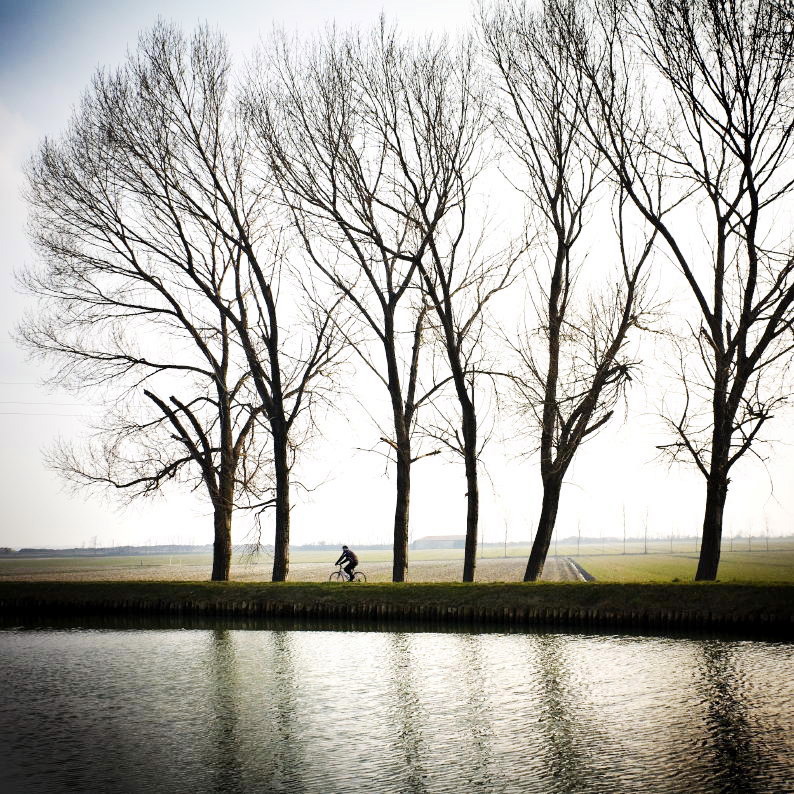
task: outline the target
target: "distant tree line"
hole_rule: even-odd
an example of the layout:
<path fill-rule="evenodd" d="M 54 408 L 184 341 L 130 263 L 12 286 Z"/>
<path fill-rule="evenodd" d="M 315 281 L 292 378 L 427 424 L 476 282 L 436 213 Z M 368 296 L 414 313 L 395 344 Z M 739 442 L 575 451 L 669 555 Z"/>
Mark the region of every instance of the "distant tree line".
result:
<path fill-rule="evenodd" d="M 380 382 L 389 424 L 380 427 L 380 446 L 396 472 L 393 581 L 406 579 L 413 463 L 442 451 L 462 461 L 467 505 L 462 581 L 475 580 L 478 536 L 480 455 L 489 435 L 483 408 L 494 399 L 540 465 L 543 493 L 534 540 L 524 579 L 540 577 L 556 523 L 565 476 L 582 444 L 615 418 L 641 362 L 641 342 L 664 331 L 676 349 L 678 387 L 663 415 L 671 433 L 661 452 L 694 465 L 704 478 L 705 504 L 697 580 L 716 579 L 730 470 L 762 440 L 764 426 L 791 395 L 786 381 L 794 350 L 794 262 L 790 224 L 782 222 L 794 185 L 791 157 L 794 140 L 794 25 L 787 5 L 769 0 L 544 0 L 533 6 L 508 0 L 480 4 L 470 33 L 455 37 L 408 37 L 382 19 L 369 31 L 328 29 L 309 41 L 274 33 L 242 72 L 234 70 L 224 36 L 202 26 L 190 35 L 158 21 L 118 69 L 97 71 L 61 137 L 45 140 L 28 164 L 30 233 L 41 259 L 21 280 L 38 301 L 17 333 L 27 349 L 53 363 L 52 382 L 101 396 L 108 409 L 87 444 L 61 443 L 48 454 L 51 465 L 77 485 L 104 485 L 133 498 L 150 495 L 172 480 L 204 493 L 214 512 L 213 579 L 229 578 L 232 514 L 240 509 L 273 514 L 274 582 L 287 579 L 294 467 L 361 369 Z M 672 312 L 654 286 L 670 275 L 691 298 L 688 313 Z M 504 217 L 483 198 L 512 191 L 523 217 Z M 496 307 L 524 305 L 517 319 Z"/>

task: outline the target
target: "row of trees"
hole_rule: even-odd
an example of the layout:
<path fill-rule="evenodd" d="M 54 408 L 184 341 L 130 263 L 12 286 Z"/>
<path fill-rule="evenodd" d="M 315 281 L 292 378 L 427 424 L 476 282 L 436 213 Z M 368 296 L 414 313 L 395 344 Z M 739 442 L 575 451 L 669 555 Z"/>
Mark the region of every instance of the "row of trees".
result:
<path fill-rule="evenodd" d="M 22 277 L 39 302 L 19 332 L 28 349 L 57 361 L 54 382 L 103 393 L 109 407 L 94 439 L 83 447 L 60 445 L 50 462 L 74 482 L 107 484 L 137 497 L 174 479 L 205 490 L 216 516 L 213 579 L 228 579 L 233 509 L 273 510 L 275 517 L 274 581 L 287 578 L 292 475 L 299 453 L 358 364 L 381 384 L 391 420 L 381 427 L 381 443 L 396 469 L 393 581 L 406 578 L 412 464 L 446 449 L 465 464 L 467 511 L 463 581 L 476 577 L 479 456 L 488 434 L 479 424 L 483 394 L 509 392 L 513 420 L 539 451 L 544 500 L 524 579 L 538 579 L 551 542 L 564 478 L 580 445 L 611 420 L 639 364 L 637 342 L 649 329 L 676 328 L 682 400 L 665 416 L 674 434 L 664 453 L 693 462 L 706 479 L 706 501 L 698 579 L 716 578 L 729 473 L 787 395 L 780 380 L 791 361 L 794 285 L 790 227 L 780 219 L 792 189 L 792 23 L 783 6 L 767 0 L 646 0 L 638 5 L 611 0 L 545 0 L 535 9 L 509 0 L 479 8 L 475 35 L 458 40 L 405 38 L 383 21 L 368 33 L 328 31 L 308 43 L 276 34 L 248 65 L 236 86 L 223 37 L 202 27 L 190 38 L 163 22 L 144 35 L 123 67 L 97 72 L 63 137 L 44 142 L 28 166 L 31 231 L 43 264 Z M 649 287 L 670 270 L 689 288 L 695 312 L 672 318 Z M 512 191 L 524 199 L 521 223 L 488 211 L 486 198 Z M 493 306 L 513 305 L 522 282 L 528 284 L 529 307 L 513 328 Z"/>

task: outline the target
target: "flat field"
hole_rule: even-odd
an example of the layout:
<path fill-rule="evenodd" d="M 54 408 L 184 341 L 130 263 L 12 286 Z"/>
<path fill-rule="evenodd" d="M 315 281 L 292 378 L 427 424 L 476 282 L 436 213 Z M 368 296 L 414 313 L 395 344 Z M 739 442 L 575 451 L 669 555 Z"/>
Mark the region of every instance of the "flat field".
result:
<path fill-rule="evenodd" d="M 212 560 L 209 554 L 188 554 L 184 555 L 147 555 L 136 557 L 63 557 L 15 559 L 11 558 L 0 559 L 0 581 L 202 581 L 210 578 Z M 463 551 L 438 549 L 412 552 L 409 559 L 409 580 L 417 582 L 456 582 L 462 577 Z M 289 581 L 319 582 L 327 581 L 339 552 L 335 549 L 327 553 L 296 551 L 291 554 Z M 508 558 L 485 556 L 478 561 L 477 578 L 480 582 L 518 581 L 522 579 L 529 548 Z M 264 553 L 254 557 L 244 553 L 234 553 L 230 578 L 234 581 L 262 582 L 271 580 L 272 558 Z M 390 582 L 392 573 L 392 556 L 390 551 L 359 551 L 360 566 L 370 582 Z"/>
<path fill-rule="evenodd" d="M 55 581 L 200 581 L 209 579 L 211 568 L 210 554 L 166 555 L 28 558 L 24 559 L 0 558 L 0 580 Z M 623 544 L 552 545 L 549 555 L 570 556 L 600 582 L 651 582 L 692 581 L 697 565 L 697 553 L 692 542 L 673 541 L 672 548 L 668 542 L 648 543 L 648 553 L 644 554 L 644 544 L 628 543 L 623 555 Z M 719 580 L 729 582 L 794 582 L 794 539 L 770 539 L 768 551 L 764 539 L 755 538 L 749 551 L 746 539 L 731 550 L 727 543 L 722 551 Z M 416 582 L 459 582 L 462 572 L 463 550 L 431 549 L 411 551 L 409 557 L 409 580 Z M 485 547 L 478 559 L 477 580 L 481 582 L 521 582 L 530 547 L 507 546 L 507 557 L 504 548 Z M 327 580 L 339 551 L 334 548 L 325 551 L 296 551 L 292 552 L 289 579 L 296 582 L 319 582 Z M 261 582 L 270 580 L 272 560 L 266 553 L 255 556 L 235 551 L 231 574 L 233 581 Z M 372 582 L 388 582 L 391 578 L 391 552 L 385 550 L 369 551 L 360 551 L 361 568 Z M 555 579 L 550 567 L 548 579 Z"/>
<path fill-rule="evenodd" d="M 653 582 L 690 581 L 694 579 L 699 557 L 694 553 L 687 554 L 619 555 L 581 555 L 573 559 L 599 581 L 610 582 Z M 759 583 L 794 582 L 794 549 L 767 552 L 722 552 L 717 580 L 727 582 L 755 582 Z"/>

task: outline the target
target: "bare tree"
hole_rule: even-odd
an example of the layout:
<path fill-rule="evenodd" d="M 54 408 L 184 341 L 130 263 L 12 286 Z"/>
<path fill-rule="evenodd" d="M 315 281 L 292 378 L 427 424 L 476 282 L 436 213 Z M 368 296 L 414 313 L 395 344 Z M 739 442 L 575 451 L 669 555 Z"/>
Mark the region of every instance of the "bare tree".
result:
<path fill-rule="evenodd" d="M 278 235 L 273 229 L 267 194 L 251 171 L 247 130 L 228 87 L 230 64 L 224 39 L 202 27 L 189 42 L 176 28 L 160 23 L 140 38 L 138 49 L 117 72 L 99 71 L 61 144 L 46 143 L 30 167 L 30 199 L 35 211 L 33 233 L 49 261 L 49 269 L 33 286 L 70 312 L 24 334 L 31 344 L 47 345 L 49 328 L 56 329 L 54 352 L 107 366 L 102 382 L 130 376 L 137 387 L 157 375 L 205 375 L 228 390 L 228 400 L 218 398 L 221 425 L 233 427 L 226 405 L 239 406 L 254 425 L 260 415 L 269 428 L 274 481 L 272 497 L 256 504 L 275 507 L 276 545 L 273 579 L 285 579 L 288 568 L 290 474 L 299 437 L 295 422 L 323 395 L 339 351 L 329 313 L 312 300 L 304 318 L 290 300 L 307 301 L 304 289 L 289 291 Z M 200 423 L 189 418 L 193 399 L 167 402 L 150 388 L 150 399 L 176 430 L 185 446 L 201 440 Z M 190 460 L 200 464 L 218 453 L 221 471 L 233 473 L 245 439 L 226 435 L 219 446 L 197 447 Z M 216 520 L 216 545 L 230 550 L 231 505 L 228 481 L 222 488 L 229 519 Z M 296 328 L 286 341 L 280 334 L 278 303 Z M 228 577 L 228 552 L 224 552 L 216 578 Z M 208 362 L 203 369 L 189 360 L 198 352 Z M 145 353 L 129 353 L 145 344 Z"/>
<path fill-rule="evenodd" d="M 61 141 L 46 141 L 28 166 L 32 237 L 43 257 L 43 268 L 26 273 L 23 283 L 40 299 L 37 309 L 20 328 L 20 337 L 29 350 L 56 363 L 49 380 L 73 389 L 108 394 L 110 404 L 95 442 L 80 450 L 63 442 L 50 454 L 51 465 L 74 482 L 107 484 L 133 495 L 149 495 L 172 479 L 203 485 L 213 507 L 215 534 L 212 579 L 227 580 L 230 566 L 232 511 L 241 498 L 262 495 L 260 453 L 252 445 L 259 410 L 246 403 L 247 368 L 222 312 L 187 280 L 178 277 L 178 269 L 188 267 L 167 220 L 152 212 L 148 195 L 135 189 L 114 162 L 116 153 L 99 128 L 97 96 L 87 96 Z M 194 266 L 204 270 L 205 284 L 219 301 L 233 267 L 212 238 L 191 240 L 193 249 L 207 252 L 206 260 Z M 251 471 L 241 477 L 242 459 Z"/>
<path fill-rule="evenodd" d="M 696 373 L 683 375 L 684 394 L 680 413 L 668 420 L 677 438 L 663 448 L 675 459 L 690 459 L 707 481 L 698 581 L 716 579 L 730 470 L 760 437 L 763 426 L 790 394 L 781 385 L 782 370 L 791 360 L 794 292 L 794 260 L 791 255 L 791 234 L 776 227 L 778 208 L 790 197 L 793 184 L 790 163 L 794 133 L 792 107 L 794 31 L 783 4 L 759 0 L 647 0 L 634 7 L 611 1 L 567 15 L 566 43 L 578 65 L 580 98 L 587 104 L 582 123 L 630 199 L 665 241 L 672 261 L 683 276 L 699 311 L 699 320 L 690 323 L 690 334 L 700 359 Z M 640 107 L 646 119 L 652 112 L 628 77 L 626 65 L 640 60 L 649 66 L 649 78 L 665 98 L 657 134 L 640 134 L 626 107 Z M 700 249 L 690 243 L 694 230 L 684 213 L 699 218 Z M 649 154 L 661 160 L 661 169 L 650 171 L 644 167 Z M 667 190 L 661 195 L 656 187 L 659 173 L 665 174 Z"/>
<path fill-rule="evenodd" d="M 463 580 L 473 581 L 476 561 L 478 505 L 477 464 L 478 446 L 472 363 L 482 334 L 483 310 L 492 296 L 510 282 L 514 256 L 481 253 L 482 240 L 467 229 L 471 185 L 481 169 L 484 119 L 471 41 L 456 47 L 446 41 L 405 42 L 382 22 L 368 37 L 334 38 L 325 44 L 325 61 L 314 60 L 308 71 L 326 81 L 317 94 L 327 103 L 325 117 L 335 120 L 300 142 L 300 152 L 322 145 L 322 162 L 317 164 L 325 179 L 321 202 L 314 186 L 301 193 L 306 164 L 296 174 L 278 146 L 274 151 L 275 171 L 288 178 L 292 194 L 301 194 L 304 217 L 314 217 L 322 203 L 325 220 L 335 225 L 337 238 L 351 251 L 359 269 L 357 278 L 332 276 L 334 283 L 350 286 L 349 298 L 356 303 L 351 287 L 363 282 L 398 298 L 417 284 L 435 320 L 425 319 L 441 342 L 451 374 L 432 381 L 422 397 L 414 400 L 416 373 L 412 368 L 407 387 L 413 409 L 434 396 L 446 382 L 453 385 L 460 411 L 460 429 L 451 436 L 464 460 L 467 483 L 467 534 Z M 303 86 L 287 58 L 280 59 L 279 75 L 293 86 Z M 388 376 L 396 426 L 401 423 L 396 379 Z M 279 136 L 272 125 L 266 139 L 280 142 L 290 135 L 282 124 Z M 384 268 L 378 285 L 368 261 Z M 398 433 L 398 481 L 400 452 L 409 440 Z M 396 548 L 408 534 L 395 526 Z M 411 456 L 403 452 L 403 469 L 407 474 Z M 395 301 L 378 299 L 382 311 Z M 301 112 L 299 119 L 289 119 L 293 128 L 307 116 Z M 400 575 L 395 561 L 395 578 Z"/>
<path fill-rule="evenodd" d="M 48 464 L 66 479 L 78 486 L 104 485 L 124 492 L 131 502 L 136 497 L 152 495 L 173 479 L 195 491 L 203 487 L 213 507 L 214 532 L 212 580 L 228 580 L 232 554 L 231 537 L 233 511 L 270 504 L 272 462 L 269 456 L 269 443 L 262 441 L 261 421 L 247 403 L 238 404 L 233 389 L 213 382 L 217 395 L 210 393 L 185 401 L 172 394 L 166 401 L 148 388 L 142 391 L 151 404 L 135 405 L 132 393 L 124 395 L 106 414 L 89 442 L 80 446 L 60 440 L 47 454 Z M 173 390 L 199 394 L 198 387 L 186 389 L 186 384 L 174 384 Z M 153 370 L 150 381 L 160 381 Z M 80 390 L 91 388 L 87 381 Z M 141 370 L 140 379 L 147 379 Z"/>
<path fill-rule="evenodd" d="M 472 223 L 483 207 L 471 207 L 473 188 L 484 167 L 487 154 L 483 145 L 486 128 L 485 103 L 473 40 L 466 38 L 455 48 L 448 44 L 420 47 L 403 69 L 386 83 L 389 106 L 401 108 L 403 114 L 383 113 L 382 127 L 385 141 L 394 150 L 416 229 L 421 245 L 414 256 L 423 290 L 435 312 L 439 340 L 446 355 L 459 411 L 459 428 L 446 435 L 455 442 L 447 444 L 463 458 L 466 481 L 467 515 L 462 581 L 474 581 L 478 538 L 479 506 L 478 462 L 484 441 L 479 436 L 476 394 L 483 377 L 493 377 L 487 365 L 482 362 L 483 336 L 490 330 L 485 311 L 493 297 L 513 283 L 522 246 L 487 246 L 487 225 Z"/>
<path fill-rule="evenodd" d="M 552 3 L 530 12 L 523 3 L 512 2 L 481 11 L 481 31 L 488 58 L 494 66 L 503 101 L 497 105 L 495 128 L 506 146 L 522 165 L 526 179 L 510 178 L 529 203 L 532 229 L 543 252 L 533 265 L 536 279 L 533 300 L 541 325 L 532 333 L 526 327 L 513 346 L 519 365 L 510 373 L 519 399 L 519 412 L 539 433 L 540 468 L 544 494 L 536 533 L 524 578 L 534 582 L 542 572 L 555 525 L 563 479 L 581 443 L 607 424 L 630 379 L 634 363 L 626 352 L 629 331 L 640 324 L 643 314 L 643 267 L 650 252 L 652 240 L 646 242 L 635 262 L 627 250 L 622 196 L 618 196 L 615 227 L 619 242 L 620 276 L 595 293 L 591 286 L 579 284 L 583 261 L 581 236 L 604 181 L 599 151 L 580 135 L 582 105 L 568 88 L 576 76 L 574 65 L 564 45 L 558 14 L 564 11 L 564 4 Z M 602 266 L 606 249 L 600 260 L 589 266 Z"/>
<path fill-rule="evenodd" d="M 439 318 L 446 316 L 445 337 L 454 351 L 460 344 L 450 302 L 455 286 L 439 284 L 445 261 L 452 259 L 464 228 L 466 178 L 462 173 L 473 153 L 473 110 L 462 93 L 468 78 L 446 45 L 406 45 L 383 24 L 368 36 L 330 34 L 303 49 L 283 37 L 277 38 L 251 90 L 250 107 L 269 168 L 273 171 L 316 268 L 345 295 L 349 309 L 369 332 L 384 354 L 382 366 L 359 345 L 361 356 L 389 392 L 395 438 L 385 439 L 396 455 L 397 487 L 395 511 L 393 581 L 403 581 L 406 574 L 411 464 L 426 453 L 411 450 L 417 409 L 443 386 L 443 379 L 421 388 L 420 359 L 422 340 L 429 326 L 428 303 Z M 469 493 L 476 527 L 476 479 Z M 459 359 L 457 380 L 468 389 Z M 416 283 L 421 274 L 424 299 Z M 474 419 L 467 424 L 476 433 Z"/>

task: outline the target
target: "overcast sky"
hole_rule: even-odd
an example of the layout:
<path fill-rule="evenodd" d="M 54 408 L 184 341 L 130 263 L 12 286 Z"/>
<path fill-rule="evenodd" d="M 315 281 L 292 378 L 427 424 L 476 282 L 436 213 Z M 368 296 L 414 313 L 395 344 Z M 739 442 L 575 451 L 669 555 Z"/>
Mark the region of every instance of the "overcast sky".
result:
<path fill-rule="evenodd" d="M 28 363 L 8 336 L 29 302 L 15 290 L 13 272 L 35 261 L 25 236 L 25 207 L 21 197 L 23 165 L 44 135 L 57 135 L 97 66 L 118 64 L 141 30 L 151 25 L 158 13 L 188 29 L 205 20 L 227 35 L 233 53 L 242 59 L 274 24 L 309 33 L 331 20 L 342 26 L 373 23 L 381 10 L 407 30 L 456 30 L 468 25 L 470 2 L 412 0 L 312 2 L 218 1 L 152 2 L 0 0 L 0 409 L 2 434 L 0 546 L 90 546 L 96 536 L 100 545 L 157 542 L 212 542 L 212 522 L 207 506 L 195 498 L 172 490 L 153 503 L 138 503 L 123 510 L 99 493 L 70 494 L 42 462 L 42 451 L 57 438 L 78 438 L 92 409 L 83 399 L 39 386 L 46 372 Z M 568 476 L 558 523 L 558 535 L 622 535 L 624 510 L 630 534 L 642 534 L 646 513 L 651 534 L 700 532 L 704 489 L 699 474 L 655 462 L 655 445 L 663 440 L 656 410 L 660 396 L 650 376 L 648 388 L 634 388 L 629 422 L 611 427 L 583 449 Z M 378 438 L 373 428 L 352 427 L 339 418 L 330 425 L 326 440 L 315 445 L 306 484 L 318 486 L 309 494 L 297 494 L 293 517 L 293 542 L 390 542 L 395 488 L 380 457 L 355 449 L 372 445 Z M 727 533 L 791 532 L 794 504 L 791 414 L 779 417 L 766 435 L 782 441 L 763 450 L 767 464 L 749 458 L 734 471 L 726 514 Z M 516 448 L 495 440 L 486 451 L 482 491 L 481 528 L 486 541 L 529 540 L 539 512 L 540 486 L 536 461 L 515 457 Z M 414 466 L 411 517 L 411 537 L 465 531 L 465 484 L 462 467 L 430 459 Z M 243 541 L 250 528 L 250 520 L 239 518 L 234 541 Z M 652 374 L 660 369 L 649 347 L 648 369 Z M 670 273 L 669 289 L 675 291 L 675 274 Z"/>

